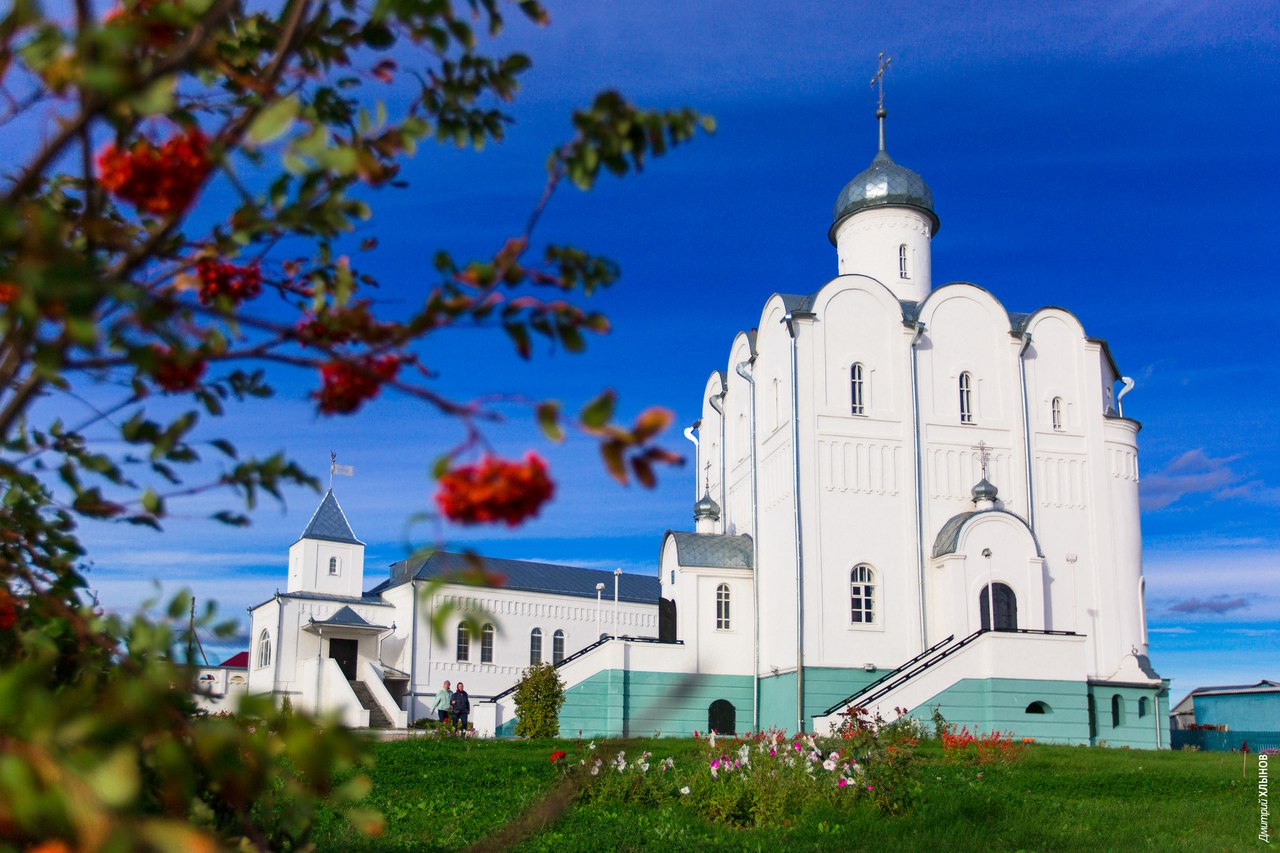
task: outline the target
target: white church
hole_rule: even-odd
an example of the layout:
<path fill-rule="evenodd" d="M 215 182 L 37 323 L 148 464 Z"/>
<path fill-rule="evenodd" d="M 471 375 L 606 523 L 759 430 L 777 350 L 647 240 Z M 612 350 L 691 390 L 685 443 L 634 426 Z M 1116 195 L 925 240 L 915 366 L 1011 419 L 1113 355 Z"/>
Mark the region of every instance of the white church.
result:
<path fill-rule="evenodd" d="M 444 552 L 395 564 L 374 585 L 366 585 L 363 547 L 331 490 L 289 553 L 287 588 L 253 609 L 247 691 L 289 697 L 294 707 L 339 713 L 349 726 L 403 727 L 424 716 L 443 681 L 464 682 L 473 702 L 472 720 L 482 735 L 509 735 L 515 723 L 510 690 L 530 662 L 554 662 L 567 689 L 560 725 L 565 736 L 684 735 L 700 731 L 826 731 L 854 707 L 927 719 L 935 708 L 953 723 L 1053 742 L 1167 748 L 1168 686 L 1147 659 L 1138 491 L 1137 422 L 1123 416 L 1120 399 L 1128 388 L 1104 341 L 1090 337 L 1070 311 L 1055 307 L 1013 313 L 979 285 L 959 282 L 933 287 L 930 244 L 940 225 L 929 188 L 918 174 L 895 163 L 886 152 L 881 107 L 879 151 L 838 195 L 829 236 L 837 254 L 837 275 L 811 293 L 770 295 L 752 331 L 739 333 L 702 390 L 703 416 L 688 433 L 697 445 L 695 473 L 706 492 L 694 507 L 694 532 L 667 531 L 659 544 L 656 578 L 512 560 L 485 561 L 506 582 L 484 588 L 449 581 L 424 598 L 423 586 L 467 568 L 464 556 Z M 433 635 L 427 616 L 445 605 L 486 615 L 475 633 L 455 617 L 442 641 Z"/>

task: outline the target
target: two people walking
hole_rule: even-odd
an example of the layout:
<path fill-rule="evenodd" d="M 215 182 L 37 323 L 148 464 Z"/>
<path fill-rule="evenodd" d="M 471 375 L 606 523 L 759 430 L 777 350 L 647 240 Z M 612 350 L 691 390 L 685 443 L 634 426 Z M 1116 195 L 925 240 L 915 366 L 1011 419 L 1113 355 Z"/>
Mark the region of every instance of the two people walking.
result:
<path fill-rule="evenodd" d="M 469 697 L 462 682 L 458 682 L 456 691 L 450 691 L 450 682 L 446 680 L 441 689 L 437 694 L 430 710 L 438 715 L 440 723 L 452 723 L 453 727 L 465 732 L 467 728 L 470 709 Z"/>

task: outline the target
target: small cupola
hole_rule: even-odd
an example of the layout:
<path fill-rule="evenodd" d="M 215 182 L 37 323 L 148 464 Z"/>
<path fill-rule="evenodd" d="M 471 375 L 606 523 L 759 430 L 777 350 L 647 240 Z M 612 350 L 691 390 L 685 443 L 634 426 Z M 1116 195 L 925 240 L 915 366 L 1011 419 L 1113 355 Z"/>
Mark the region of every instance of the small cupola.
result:
<path fill-rule="evenodd" d="M 984 510 L 996 508 L 996 501 L 998 494 L 998 489 L 984 476 L 972 489 L 972 499 L 978 510 Z"/>
<path fill-rule="evenodd" d="M 695 505 L 694 510 L 695 530 L 699 533 L 715 533 L 721 514 L 721 508 L 710 496 L 708 487 L 703 496 Z"/>

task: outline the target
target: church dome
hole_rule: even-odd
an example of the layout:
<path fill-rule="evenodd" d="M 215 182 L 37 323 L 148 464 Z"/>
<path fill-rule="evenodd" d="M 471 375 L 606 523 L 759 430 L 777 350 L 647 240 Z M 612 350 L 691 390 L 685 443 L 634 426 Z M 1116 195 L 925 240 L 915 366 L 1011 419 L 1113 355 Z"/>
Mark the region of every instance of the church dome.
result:
<path fill-rule="evenodd" d="M 984 477 L 972 490 L 972 498 L 975 503 L 982 501 L 995 501 L 998 495 L 998 489 Z"/>
<path fill-rule="evenodd" d="M 695 520 L 699 520 L 705 518 L 713 520 L 719 520 L 721 509 L 717 502 L 713 500 L 708 492 L 695 504 L 694 513 Z"/>
<path fill-rule="evenodd" d="M 877 115 L 881 123 L 880 147 L 870 166 L 848 182 L 839 194 L 834 210 L 834 219 L 831 231 L 833 242 L 836 228 L 847 218 L 860 210 L 881 206 L 905 206 L 918 209 L 927 214 L 932 222 L 934 234 L 939 229 L 940 223 L 934 211 L 931 190 L 919 174 L 894 162 L 885 149 L 883 130 L 884 110 L 879 110 Z"/>

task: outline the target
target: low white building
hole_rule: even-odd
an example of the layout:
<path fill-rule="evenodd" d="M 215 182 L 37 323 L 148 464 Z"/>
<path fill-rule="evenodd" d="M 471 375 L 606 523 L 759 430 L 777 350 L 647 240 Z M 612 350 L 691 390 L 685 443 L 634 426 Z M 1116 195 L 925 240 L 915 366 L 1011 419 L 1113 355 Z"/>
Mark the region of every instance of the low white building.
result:
<path fill-rule="evenodd" d="M 425 600 L 421 585 L 467 567 L 456 554 L 392 566 L 389 578 L 363 593 L 363 549 L 330 493 L 290 553 L 289 590 L 254 609 L 250 691 L 295 695 L 294 706 L 341 707 L 352 725 L 366 725 L 374 703 L 397 725 L 421 715 L 442 680 L 464 681 L 473 696 L 495 697 L 472 713 L 479 729 L 501 735 L 513 725 L 509 689 L 530 659 L 557 659 L 567 688 L 562 732 L 612 735 L 769 728 L 824 730 L 852 707 L 927 717 L 934 707 L 956 723 L 1046 740 L 1167 747 L 1167 686 L 1148 661 L 1138 497 L 1137 422 L 1122 415 L 1120 399 L 1129 387 L 1107 348 L 1062 307 L 1010 312 L 988 291 L 966 281 L 932 287 L 931 245 L 940 223 L 926 182 L 888 157 L 881 109 L 879 151 L 839 194 L 829 235 L 837 254 L 837 276 L 813 290 L 767 296 L 760 318 L 731 342 L 724 369 L 712 371 L 701 392 L 696 475 L 705 485 L 692 532 L 667 531 L 660 544 L 658 578 L 623 575 L 617 627 L 595 602 L 597 582 L 612 592 L 610 573 L 503 560 L 486 564 L 508 581 L 488 589 L 451 583 Z M 426 618 L 444 603 L 493 613 L 493 632 L 434 640 Z"/>

